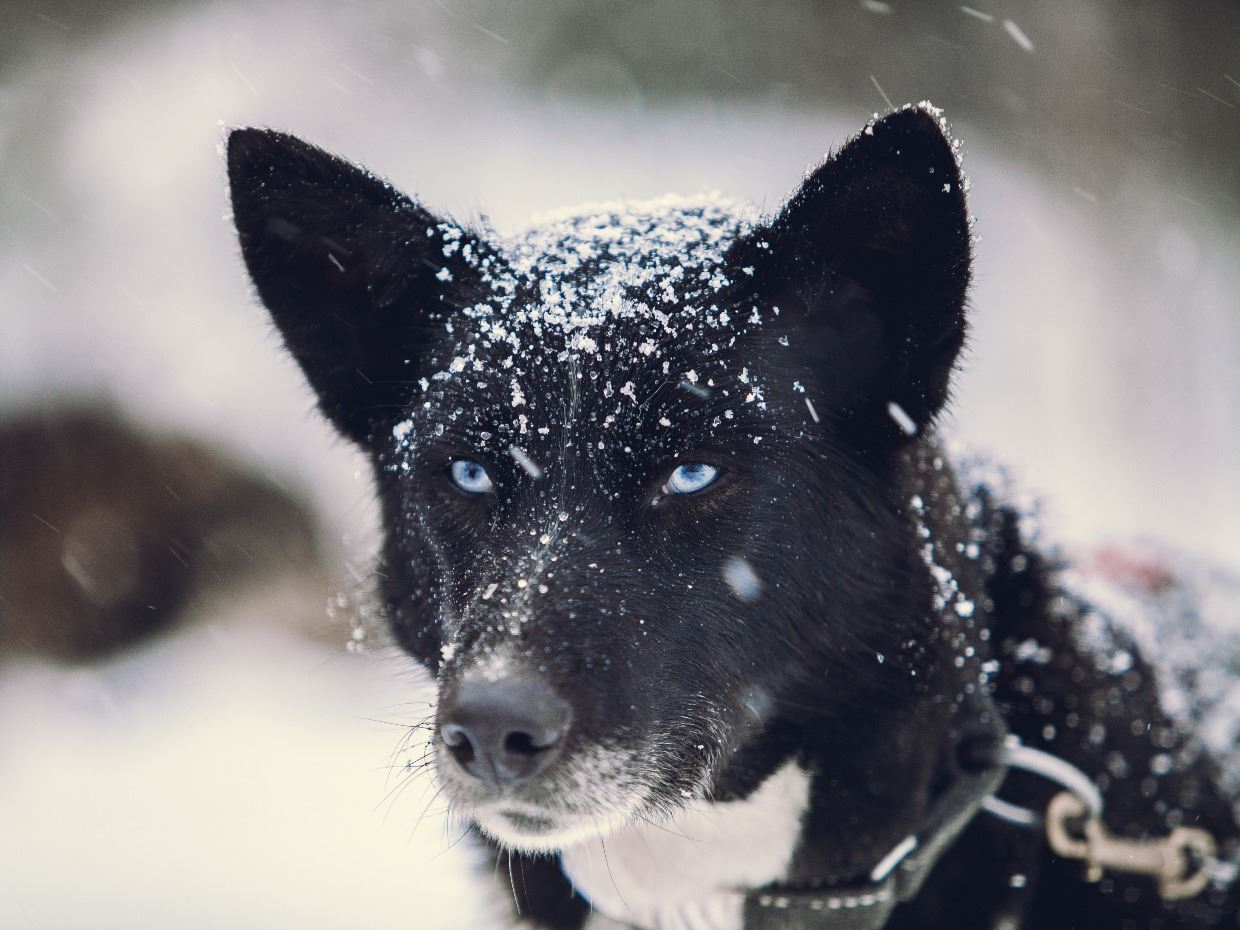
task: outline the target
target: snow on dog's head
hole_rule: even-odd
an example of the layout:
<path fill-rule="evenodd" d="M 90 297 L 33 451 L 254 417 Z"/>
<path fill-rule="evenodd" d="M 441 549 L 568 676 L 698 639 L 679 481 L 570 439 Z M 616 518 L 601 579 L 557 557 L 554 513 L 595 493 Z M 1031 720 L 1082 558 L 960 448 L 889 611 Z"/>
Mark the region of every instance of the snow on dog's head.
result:
<path fill-rule="evenodd" d="M 381 577 L 390 620 L 401 645 L 439 676 L 438 768 L 450 801 L 498 839 L 519 848 L 548 849 L 636 818 L 665 815 L 693 799 L 747 791 L 778 768 L 801 738 L 787 696 L 816 695 L 814 725 L 829 735 L 905 700 L 927 658 L 915 635 L 917 584 L 893 590 L 889 579 L 917 575 L 917 549 L 901 542 L 898 465 L 942 406 L 964 333 L 963 304 L 969 269 L 968 225 L 956 153 L 935 110 L 923 105 L 879 119 L 814 171 L 774 218 L 762 219 L 719 197 L 605 204 L 555 216 L 513 237 L 473 231 L 436 216 L 367 172 L 288 135 L 259 129 L 232 132 L 228 149 L 235 219 L 247 265 L 261 297 L 337 429 L 371 455 L 381 492 L 387 537 Z"/>

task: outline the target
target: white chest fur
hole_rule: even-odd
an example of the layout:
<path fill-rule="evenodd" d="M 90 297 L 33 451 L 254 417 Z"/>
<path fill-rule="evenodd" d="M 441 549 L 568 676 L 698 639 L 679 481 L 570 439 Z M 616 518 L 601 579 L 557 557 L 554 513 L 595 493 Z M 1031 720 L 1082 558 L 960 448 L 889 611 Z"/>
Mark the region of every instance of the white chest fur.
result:
<path fill-rule="evenodd" d="M 692 805 L 666 824 L 630 826 L 603 839 L 588 840 L 563 850 L 563 867 L 577 889 L 602 916 L 621 925 L 653 930 L 740 930 L 744 890 L 755 888 L 786 876 L 808 802 L 809 778 L 794 762 L 786 764 L 743 801 Z M 596 920 L 599 927 L 616 925 Z"/>

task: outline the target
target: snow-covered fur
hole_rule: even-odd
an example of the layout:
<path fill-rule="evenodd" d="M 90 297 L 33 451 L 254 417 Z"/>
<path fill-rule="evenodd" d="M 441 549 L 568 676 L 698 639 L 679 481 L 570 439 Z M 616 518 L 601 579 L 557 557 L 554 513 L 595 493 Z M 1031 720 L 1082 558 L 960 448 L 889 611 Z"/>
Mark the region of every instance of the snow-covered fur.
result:
<path fill-rule="evenodd" d="M 1020 511 L 946 453 L 934 430 L 964 338 L 971 237 L 957 152 L 936 109 L 922 104 L 877 120 L 814 171 L 774 218 L 761 218 L 718 198 L 601 205 L 549 219 L 514 238 L 470 230 L 435 216 L 369 173 L 292 137 L 265 130 L 235 130 L 227 146 L 236 223 L 254 284 L 335 426 L 371 456 L 386 518 L 382 594 L 396 638 L 439 677 L 442 718 L 471 682 L 536 681 L 545 705 L 566 707 L 545 739 L 522 734 L 527 757 L 555 748 L 535 774 L 502 780 L 461 753 L 459 736 L 435 741 L 436 772 L 448 801 L 489 838 L 521 914 L 543 927 L 581 927 L 591 906 L 616 923 L 739 927 L 740 915 L 709 896 L 741 885 L 843 883 L 863 876 L 922 821 L 959 764 L 955 748 L 979 727 L 977 696 L 994 699 L 1011 731 L 1078 764 L 1105 790 L 1108 826 L 1123 835 L 1158 834 L 1179 823 L 1209 827 L 1232 859 L 1238 850 L 1233 765 L 1234 718 L 1190 698 L 1191 661 L 1162 676 L 1145 653 L 1159 633 L 1127 633 L 1028 539 Z M 980 816 L 950 849 L 918 896 L 896 910 L 889 927 L 1192 928 L 1234 926 L 1240 897 L 1221 866 L 1209 891 L 1173 907 L 1160 903 L 1149 880 L 1111 875 L 1092 886 L 1032 833 Z M 1051 786 L 1013 774 L 1002 793 L 1014 803 L 1045 806 Z M 653 835 L 659 829 L 698 845 L 696 857 Z"/>

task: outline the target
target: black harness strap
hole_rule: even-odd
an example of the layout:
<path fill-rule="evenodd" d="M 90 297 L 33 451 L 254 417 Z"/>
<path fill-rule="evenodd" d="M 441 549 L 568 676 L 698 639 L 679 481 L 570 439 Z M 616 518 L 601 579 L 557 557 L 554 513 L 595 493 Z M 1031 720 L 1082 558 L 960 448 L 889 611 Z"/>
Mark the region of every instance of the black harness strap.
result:
<path fill-rule="evenodd" d="M 995 792 L 1007 773 L 1003 766 L 993 766 L 976 772 L 965 772 L 934 802 L 923 831 L 902 841 L 876 868 L 867 882 L 853 885 L 802 888 L 775 885 L 747 893 L 745 900 L 743 925 L 746 930 L 881 930 L 897 903 L 911 899 L 919 890 L 930 871 L 980 809 L 984 800 Z"/>
<path fill-rule="evenodd" d="M 895 876 L 891 875 L 882 882 L 850 887 L 839 887 L 812 891 L 777 888 L 747 895 L 743 913 L 743 927 L 747 930 L 878 930 L 886 924 L 898 899 Z"/>
<path fill-rule="evenodd" d="M 922 830 L 899 843 L 875 868 L 867 881 L 853 885 L 797 887 L 774 884 L 745 894 L 743 930 L 882 930 L 896 905 L 914 897 L 937 862 L 982 807 L 984 801 L 995 793 L 1008 772 L 1006 766 L 995 761 L 985 766 L 958 771 L 955 781 L 933 802 Z M 1002 733 L 1002 724 L 990 717 L 995 734 Z"/>

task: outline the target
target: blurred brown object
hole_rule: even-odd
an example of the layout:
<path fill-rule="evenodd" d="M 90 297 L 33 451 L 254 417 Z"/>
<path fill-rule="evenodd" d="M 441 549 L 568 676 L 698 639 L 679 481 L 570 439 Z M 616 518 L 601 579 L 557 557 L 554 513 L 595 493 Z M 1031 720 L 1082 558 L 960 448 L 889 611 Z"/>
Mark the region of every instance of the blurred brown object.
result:
<path fill-rule="evenodd" d="M 184 612 L 208 599 L 223 607 L 231 593 L 293 577 L 306 596 L 296 609 L 318 614 L 294 619 L 300 626 L 323 620 L 327 583 L 315 523 L 306 506 L 284 489 L 191 439 L 144 434 L 107 409 L 77 409 L 32 415 L 0 423 L 0 654 L 39 654 L 66 660 L 86 660 L 128 646 L 174 622 Z"/>

